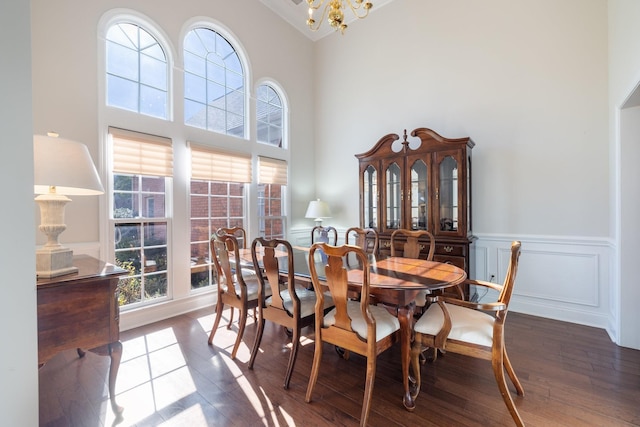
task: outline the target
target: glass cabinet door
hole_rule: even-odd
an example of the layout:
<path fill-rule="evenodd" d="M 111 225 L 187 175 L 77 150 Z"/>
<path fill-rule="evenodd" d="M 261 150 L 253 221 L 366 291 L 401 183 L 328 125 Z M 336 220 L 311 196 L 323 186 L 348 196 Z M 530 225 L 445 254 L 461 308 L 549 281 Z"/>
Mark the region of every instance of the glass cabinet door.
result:
<path fill-rule="evenodd" d="M 363 223 L 365 227 L 377 229 L 378 225 L 378 180 L 377 171 L 371 164 L 364 170 L 363 181 L 363 215 L 364 221 Z"/>
<path fill-rule="evenodd" d="M 416 230 L 424 230 L 428 229 L 428 183 L 427 164 L 422 160 L 418 160 L 413 163 L 410 172 L 410 201 L 411 223 L 411 229 Z"/>
<path fill-rule="evenodd" d="M 445 156 L 440 163 L 439 170 L 439 185 L 437 198 L 439 201 L 439 223 L 435 226 L 439 226 L 439 230 L 443 231 L 456 232 L 458 229 L 458 207 L 459 203 L 458 196 L 458 163 L 453 156 Z"/>
<path fill-rule="evenodd" d="M 397 229 L 401 227 L 401 216 L 402 212 L 401 207 L 402 198 L 401 187 L 401 170 L 397 163 L 394 162 L 386 168 L 386 223 L 385 225 L 387 229 Z"/>

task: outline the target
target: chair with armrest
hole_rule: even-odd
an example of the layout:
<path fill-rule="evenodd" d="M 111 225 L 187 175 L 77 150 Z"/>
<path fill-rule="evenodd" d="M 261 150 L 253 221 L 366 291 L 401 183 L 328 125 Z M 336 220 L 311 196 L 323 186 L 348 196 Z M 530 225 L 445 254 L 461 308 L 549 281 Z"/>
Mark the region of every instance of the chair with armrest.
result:
<path fill-rule="evenodd" d="M 350 227 L 345 234 L 345 244 L 351 244 L 350 240 L 353 240 L 355 245 L 361 247 L 364 251 L 377 257 L 379 244 L 379 236 L 377 230 L 370 228 Z"/>
<path fill-rule="evenodd" d="M 215 233 L 210 240 L 211 253 L 214 264 L 218 274 L 218 296 L 216 306 L 216 317 L 208 341 L 211 346 L 225 306 L 239 309 L 238 330 L 237 337 L 232 351 L 231 358 L 235 358 L 245 329 L 248 310 L 258 307 L 258 290 L 259 284 L 258 277 L 253 270 L 238 268 L 233 268 L 229 253 L 233 254 L 233 261 L 240 260 L 238 240 L 232 235 Z M 233 311 L 232 311 L 227 329 L 230 329 L 233 318 Z"/>
<path fill-rule="evenodd" d="M 319 242 L 327 243 L 334 246 L 337 245 L 338 234 L 336 229 L 331 226 L 325 226 L 317 225 L 312 229 L 311 236 L 311 244 Z"/>
<path fill-rule="evenodd" d="M 261 343 L 266 319 L 292 331 L 292 346 L 284 382 L 284 388 L 288 390 L 300 343 L 301 328 L 313 324 L 315 317 L 316 296 L 314 291 L 295 285 L 293 249 L 288 241 L 279 239 L 268 240 L 259 237 L 254 240 L 251 246 L 252 259 L 256 270 L 262 268 L 264 274 L 257 276 L 260 283 L 258 291 L 258 328 L 248 367 L 252 369 Z M 280 262 L 287 262 L 286 280 L 282 280 Z M 325 311 L 333 306 L 332 298 L 325 298 L 324 305 Z"/>
<path fill-rule="evenodd" d="M 504 373 L 505 369 L 518 395 L 523 396 L 524 391 L 513 369 L 505 347 L 504 327 L 517 270 L 521 247 L 520 241 L 513 241 L 511 248 L 511 257 L 503 285 L 477 280 L 467 280 L 466 283 L 476 286 L 482 286 L 500 292 L 497 301 L 489 303 L 475 303 L 440 295 L 432 298 L 438 303 L 431 304 L 414 326 L 415 337 L 411 353 L 411 364 L 416 382 L 413 394 L 415 398 L 419 392 L 421 383 L 419 358 L 424 346 L 441 349 L 449 353 L 456 353 L 491 361 L 495 377 L 502 397 L 516 425 L 525 426 L 511 397 Z M 434 360 L 438 353 L 434 351 Z"/>
<path fill-rule="evenodd" d="M 367 424 L 371 403 L 376 370 L 377 355 L 391 347 L 399 338 L 400 325 L 398 319 L 381 306 L 370 305 L 367 298 L 355 301 L 348 298 L 348 278 L 362 282 L 362 294 L 369 295 L 370 281 L 370 266 L 368 255 L 359 247 L 350 245 L 330 246 L 324 243 L 317 243 L 311 247 L 309 255 L 310 274 L 317 299 L 315 310 L 316 319 L 315 328 L 315 347 L 313 364 L 305 399 L 309 403 L 318 377 L 323 350 L 323 346 L 325 342 L 363 356 L 367 358 L 364 396 L 361 414 L 360 427 Z M 320 281 L 320 274 L 314 256 L 316 251 L 322 250 L 327 257 L 323 273 L 324 279 Z M 363 268 L 346 272 L 344 258 L 354 254 Z M 328 289 L 336 307 L 326 315 L 324 313 L 325 287 Z"/>

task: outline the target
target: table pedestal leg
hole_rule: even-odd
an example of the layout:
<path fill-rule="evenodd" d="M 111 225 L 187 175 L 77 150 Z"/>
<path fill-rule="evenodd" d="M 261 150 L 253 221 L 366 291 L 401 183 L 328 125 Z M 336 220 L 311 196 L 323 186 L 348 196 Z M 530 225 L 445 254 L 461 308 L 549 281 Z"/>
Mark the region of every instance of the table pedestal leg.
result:
<path fill-rule="evenodd" d="M 398 317 L 400 325 L 401 337 L 402 376 L 403 380 L 403 391 L 404 389 L 403 404 L 408 411 L 413 411 L 415 408 L 415 403 L 411 395 L 409 385 L 409 369 L 410 361 L 411 339 L 413 323 L 414 305 L 413 303 L 408 306 L 400 307 L 398 309 Z"/>

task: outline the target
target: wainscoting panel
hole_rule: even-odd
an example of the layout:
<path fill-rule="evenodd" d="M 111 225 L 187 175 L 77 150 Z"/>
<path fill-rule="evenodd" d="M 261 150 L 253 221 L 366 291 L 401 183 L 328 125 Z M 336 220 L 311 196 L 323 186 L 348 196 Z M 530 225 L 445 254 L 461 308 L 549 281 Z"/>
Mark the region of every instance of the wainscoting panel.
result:
<path fill-rule="evenodd" d="M 484 264 L 485 277 L 476 277 L 502 284 L 509 262 L 511 241 L 518 240 L 522 241 L 522 250 L 511 307 L 513 311 L 607 329 L 611 335 L 611 299 L 612 243 L 606 239 L 593 239 L 556 237 L 479 235 L 475 245 L 476 265 Z M 496 297 L 494 293 L 479 294 L 478 298 L 484 302 Z M 481 272 L 484 268 L 479 267 L 476 271 Z"/>

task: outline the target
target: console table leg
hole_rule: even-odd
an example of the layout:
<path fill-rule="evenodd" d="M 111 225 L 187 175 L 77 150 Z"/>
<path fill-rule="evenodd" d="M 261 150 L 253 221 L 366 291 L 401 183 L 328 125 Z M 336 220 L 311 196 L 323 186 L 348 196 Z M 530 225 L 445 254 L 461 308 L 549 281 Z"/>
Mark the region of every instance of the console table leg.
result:
<path fill-rule="evenodd" d="M 111 404 L 113 412 L 119 417 L 122 413 L 124 408 L 118 405 L 117 405 L 115 397 L 115 384 L 117 375 L 119 368 L 122 355 L 122 344 L 119 340 L 108 345 L 111 361 L 110 365 L 108 385 Z"/>

